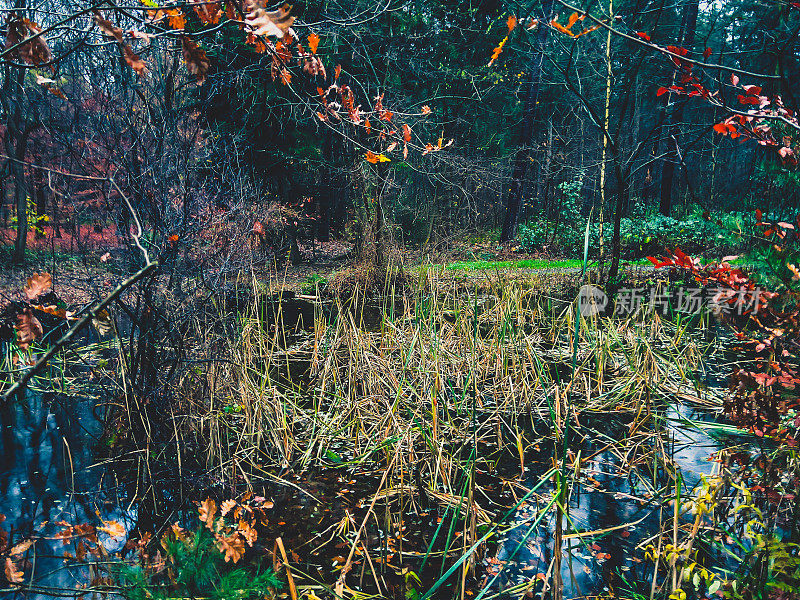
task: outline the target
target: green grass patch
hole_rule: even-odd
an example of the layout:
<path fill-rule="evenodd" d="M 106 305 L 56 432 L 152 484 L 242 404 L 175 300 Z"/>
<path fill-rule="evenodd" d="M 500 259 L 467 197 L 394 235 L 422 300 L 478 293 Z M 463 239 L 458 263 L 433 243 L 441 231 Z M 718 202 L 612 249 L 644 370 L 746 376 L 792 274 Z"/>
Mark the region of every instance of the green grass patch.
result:
<path fill-rule="evenodd" d="M 492 261 L 488 260 L 464 261 L 457 261 L 445 265 L 446 270 L 474 271 L 489 270 L 525 269 L 540 270 L 575 269 L 580 269 L 583 261 L 576 259 L 553 260 L 545 259 L 522 259 L 520 260 Z M 651 263 L 645 259 L 633 261 L 622 261 L 622 264 L 639 265 L 648 265 Z M 598 261 L 589 261 L 588 266 L 591 268 L 598 265 Z"/>

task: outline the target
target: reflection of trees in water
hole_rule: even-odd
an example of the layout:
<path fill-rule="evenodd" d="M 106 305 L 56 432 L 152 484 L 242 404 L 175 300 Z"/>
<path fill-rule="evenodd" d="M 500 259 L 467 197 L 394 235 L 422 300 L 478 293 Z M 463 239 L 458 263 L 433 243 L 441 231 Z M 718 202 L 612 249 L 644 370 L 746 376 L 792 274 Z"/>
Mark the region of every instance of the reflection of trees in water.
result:
<path fill-rule="evenodd" d="M 629 523 L 636 524 L 622 536 L 622 529 L 584 539 L 573 538 L 565 540 L 561 569 L 564 598 L 635 592 L 648 593 L 653 563 L 636 561 L 635 545 L 658 532 L 664 516 L 661 512 L 662 503 L 669 498 L 658 497 L 654 489 L 672 490 L 673 480 L 667 469 L 659 469 L 655 475 L 647 468 L 648 459 L 663 446 L 655 441 L 661 439 L 668 460 L 681 472 L 684 495 L 689 495 L 702 474 L 709 475 L 713 469 L 708 457 L 719 448 L 719 443 L 705 432 L 698 430 L 688 431 L 677 421 L 681 418 L 698 418 L 697 414 L 680 405 L 672 405 L 660 412 L 655 429 L 630 435 L 626 427 L 616 427 L 612 419 L 591 421 L 583 431 L 582 456 L 590 457 L 581 467 L 582 474 L 589 477 L 588 482 L 575 483 L 570 496 L 567 528 L 582 531 L 605 531 Z M 505 566 L 494 587 L 499 591 L 510 586 L 524 584 L 540 573 L 547 573 L 554 555 L 555 510 L 523 540 L 532 520 L 545 505 L 541 503 L 521 506 L 513 520 L 522 523 L 509 533 L 498 549 L 496 556 Z M 522 540 L 522 545 L 516 555 L 511 555 Z M 719 555 L 707 559 L 720 560 Z M 535 475 L 529 484 L 538 481 Z M 666 517 L 671 519 L 672 508 Z M 608 447 L 615 440 L 615 447 Z"/>
<path fill-rule="evenodd" d="M 93 401 L 83 397 L 29 392 L 24 399 L 4 403 L 0 409 L 0 424 L 2 431 L 0 453 L 0 505 L 6 517 L 5 529 L 14 533 L 14 542 L 31 535 L 44 535 L 49 538 L 60 529 L 52 523 L 62 520 L 72 523 L 95 522 L 98 495 L 102 472 L 100 468 L 90 468 L 94 463 L 94 448 L 103 426 L 92 413 Z M 37 555 L 34 584 L 63 588 L 73 588 L 78 582 L 70 571 L 61 569 L 63 552 L 70 549 L 59 540 L 37 539 L 35 549 Z M 46 597 L 31 594 L 29 598 Z"/>

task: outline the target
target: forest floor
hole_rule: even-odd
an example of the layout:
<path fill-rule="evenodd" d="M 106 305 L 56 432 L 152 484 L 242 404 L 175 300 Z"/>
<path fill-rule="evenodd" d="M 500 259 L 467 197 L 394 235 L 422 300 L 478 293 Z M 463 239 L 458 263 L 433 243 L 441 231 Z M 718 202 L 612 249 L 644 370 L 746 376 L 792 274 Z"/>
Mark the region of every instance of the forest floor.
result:
<path fill-rule="evenodd" d="M 417 250 L 402 251 L 403 268 L 413 279 L 432 269 L 436 272 L 437 285 L 485 288 L 501 282 L 526 282 L 530 287 L 547 290 L 578 281 L 583 261 L 510 251 L 502 247 L 466 246 L 432 254 Z M 109 257 L 104 247 L 85 247 L 80 251 L 37 246 L 28 252 L 28 259 L 24 265 L 13 265 L 10 260 L 0 261 L 0 297 L 8 300 L 17 296 L 30 275 L 37 272 L 49 272 L 57 282 L 62 299 L 70 305 L 84 304 L 113 289 L 115 283 L 126 270 L 117 250 Z M 295 266 L 288 261 L 255 264 L 235 275 L 251 274 L 273 293 L 286 292 L 312 295 L 326 288 L 338 272 L 351 263 L 351 245 L 338 241 L 300 245 L 303 261 Z M 636 279 L 647 276 L 653 269 L 647 260 L 622 261 L 622 269 Z M 597 261 L 589 261 L 590 280 L 596 280 L 592 273 L 598 265 Z"/>

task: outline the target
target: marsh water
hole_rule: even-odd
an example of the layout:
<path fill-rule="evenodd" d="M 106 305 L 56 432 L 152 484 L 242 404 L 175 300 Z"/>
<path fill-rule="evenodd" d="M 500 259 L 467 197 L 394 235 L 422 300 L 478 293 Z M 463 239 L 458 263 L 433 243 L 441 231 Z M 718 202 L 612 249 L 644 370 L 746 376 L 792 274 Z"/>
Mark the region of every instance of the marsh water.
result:
<path fill-rule="evenodd" d="M 102 402 L 95 397 L 84 397 L 30 391 L 23 400 L 3 405 L 0 414 L 2 452 L 0 462 L 0 511 L 6 518 L 3 526 L 13 540 L 36 534 L 35 561 L 26 566 L 26 588 L 4 591 L 3 597 L 60 598 L 91 584 L 97 574 L 91 567 L 64 567 L 64 553 L 75 550 L 56 536 L 65 524 L 106 521 L 120 523 L 126 532 L 116 536 L 99 532 L 99 542 L 110 555 L 123 549 L 129 532 L 135 529 L 139 518 L 137 502 L 116 479 L 116 472 L 102 450 L 104 426 Z M 607 442 L 613 431 L 595 427 L 596 436 L 583 434 L 582 453 L 590 458 L 582 463 L 582 478 L 572 492 L 567 519 L 567 535 L 561 565 L 565 597 L 593 596 L 637 582 L 647 582 L 653 567 L 641 561 L 641 547 L 657 534 L 665 513 L 672 510 L 662 496 L 652 495 L 652 486 L 642 485 L 647 476 L 621 468 L 622 457 Z M 553 551 L 553 518 L 532 526 L 544 502 L 534 498 L 520 506 L 505 526 L 506 532 L 482 562 L 487 569 L 483 582 L 491 595 L 512 593 L 536 574 L 547 574 Z M 721 444 L 696 424 L 710 417 L 677 402 L 660 414 L 663 435 L 673 462 L 681 472 L 681 494 L 687 494 L 714 469 L 713 456 Z M 299 521 L 316 519 L 319 512 L 300 495 L 286 500 L 293 504 L 291 516 Z M 530 480 L 519 479 L 521 486 L 533 486 L 544 468 L 534 462 L 525 471 Z M 339 478 L 319 487 L 338 485 Z M 331 498 L 339 492 L 328 489 Z M 423 587 L 434 582 L 423 579 Z M 586 537 L 573 532 L 586 532 Z"/>

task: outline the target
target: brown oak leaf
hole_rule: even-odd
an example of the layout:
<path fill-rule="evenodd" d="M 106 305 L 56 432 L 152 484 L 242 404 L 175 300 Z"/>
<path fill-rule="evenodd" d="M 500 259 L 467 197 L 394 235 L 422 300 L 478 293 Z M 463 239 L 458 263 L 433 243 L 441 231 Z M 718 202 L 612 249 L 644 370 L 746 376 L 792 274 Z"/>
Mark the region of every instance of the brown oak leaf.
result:
<path fill-rule="evenodd" d="M 273 11 L 267 11 L 265 7 L 267 0 L 245 0 L 245 10 L 246 14 L 245 23 L 252 31 L 256 35 L 270 36 L 282 39 L 289 30 L 296 17 L 290 15 L 291 5 L 287 4 Z"/>
<path fill-rule="evenodd" d="M 216 539 L 216 544 L 219 550 L 224 553 L 224 557 L 226 562 L 232 561 L 234 563 L 238 562 L 242 557 L 246 549 L 244 540 L 237 532 L 229 536 L 215 535 Z"/>
<path fill-rule="evenodd" d="M 16 324 L 17 344 L 23 351 L 27 350 L 32 342 L 41 338 L 43 334 L 43 329 L 41 324 L 38 319 L 34 316 L 30 307 L 26 307 L 22 312 L 17 314 L 16 319 Z"/>
<path fill-rule="evenodd" d="M 31 65 L 40 65 L 50 62 L 53 57 L 45 38 L 41 35 L 42 29 L 35 23 L 13 12 L 9 17 L 5 45 L 5 50 L 16 48 L 10 53 L 24 62 Z M 28 37 L 33 39 L 25 41 Z"/>
<path fill-rule="evenodd" d="M 200 521 L 205 524 L 208 529 L 213 531 L 213 524 L 217 509 L 216 502 L 212 499 L 207 499 L 200 503 L 198 508 Z"/>
<path fill-rule="evenodd" d="M 23 292 L 27 299 L 32 302 L 51 291 L 52 291 L 52 275 L 46 272 L 41 273 L 35 273 L 31 276 L 27 278 L 27 282 Z"/>
<path fill-rule="evenodd" d="M 184 60 L 186 63 L 189 73 L 195 75 L 198 85 L 203 85 L 210 65 L 210 62 L 204 50 L 196 43 L 187 36 L 182 36 L 182 48 Z"/>
<path fill-rule="evenodd" d="M 221 515 L 224 516 L 234 508 L 238 503 L 234 500 L 229 499 L 222 502 L 220 506 L 221 511 Z"/>

